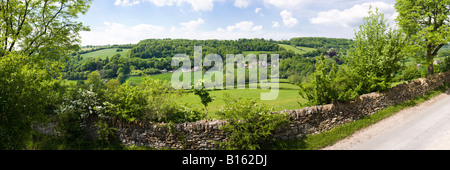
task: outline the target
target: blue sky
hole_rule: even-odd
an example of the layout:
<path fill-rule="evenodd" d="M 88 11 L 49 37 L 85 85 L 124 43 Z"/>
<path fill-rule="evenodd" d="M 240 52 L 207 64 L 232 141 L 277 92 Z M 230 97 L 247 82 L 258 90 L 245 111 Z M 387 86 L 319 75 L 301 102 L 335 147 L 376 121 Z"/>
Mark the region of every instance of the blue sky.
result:
<path fill-rule="evenodd" d="M 393 26 L 395 24 L 393 20 L 397 15 L 394 8 L 395 0 L 356 0 L 352 1 L 348 0 L 93 0 L 89 11 L 84 15 L 80 16 L 79 20 L 90 27 L 91 31 L 81 33 L 82 39 L 82 45 L 100 45 L 137 43 L 142 39 L 156 38 L 160 39 L 164 38 L 207 39 L 228 39 L 251 38 L 261 38 L 278 40 L 309 36 L 318 37 L 347 38 L 353 38 L 354 32 L 362 22 L 362 18 L 367 15 L 369 6 L 378 7 Z"/>

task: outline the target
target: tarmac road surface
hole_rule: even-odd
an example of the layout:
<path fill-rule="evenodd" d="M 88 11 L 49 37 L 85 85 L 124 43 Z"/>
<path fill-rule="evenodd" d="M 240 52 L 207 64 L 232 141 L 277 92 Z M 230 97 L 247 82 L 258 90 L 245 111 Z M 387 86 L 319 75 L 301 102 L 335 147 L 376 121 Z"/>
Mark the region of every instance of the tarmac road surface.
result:
<path fill-rule="evenodd" d="M 442 94 L 440 99 L 429 106 L 420 110 L 415 114 L 400 122 L 395 123 L 392 127 L 376 135 L 349 148 L 351 150 L 450 150 L 450 93 Z"/>

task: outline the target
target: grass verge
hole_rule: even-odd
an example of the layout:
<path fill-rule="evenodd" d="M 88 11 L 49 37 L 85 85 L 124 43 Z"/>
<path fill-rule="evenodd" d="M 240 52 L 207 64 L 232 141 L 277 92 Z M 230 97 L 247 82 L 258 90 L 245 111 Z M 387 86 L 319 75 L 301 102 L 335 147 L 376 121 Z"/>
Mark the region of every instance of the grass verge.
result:
<path fill-rule="evenodd" d="M 369 116 L 363 118 L 335 128 L 334 129 L 317 134 L 306 135 L 303 139 L 294 139 L 286 141 L 278 141 L 264 149 L 283 150 L 315 150 L 330 146 L 339 141 L 351 135 L 357 131 L 361 129 L 369 126 L 404 109 L 412 107 L 422 103 L 434 97 L 446 92 L 450 88 L 450 84 L 445 84 L 447 85 L 442 86 L 436 90 L 431 91 L 423 96 L 419 96 L 413 99 L 394 106 L 389 107 L 379 111 Z"/>

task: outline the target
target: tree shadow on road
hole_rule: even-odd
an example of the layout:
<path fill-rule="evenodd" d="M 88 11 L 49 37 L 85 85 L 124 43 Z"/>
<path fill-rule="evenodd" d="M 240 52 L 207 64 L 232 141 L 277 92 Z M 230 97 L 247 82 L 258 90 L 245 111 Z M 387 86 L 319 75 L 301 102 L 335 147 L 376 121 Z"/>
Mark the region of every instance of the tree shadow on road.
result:
<path fill-rule="evenodd" d="M 450 84 L 445 84 L 446 88 L 447 89 L 445 93 L 448 95 L 450 95 Z"/>

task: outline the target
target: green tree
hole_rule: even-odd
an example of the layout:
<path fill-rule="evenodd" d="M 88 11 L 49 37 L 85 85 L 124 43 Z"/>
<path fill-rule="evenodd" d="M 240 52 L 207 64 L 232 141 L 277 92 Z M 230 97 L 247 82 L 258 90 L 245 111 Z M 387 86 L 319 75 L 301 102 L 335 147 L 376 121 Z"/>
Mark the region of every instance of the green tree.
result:
<path fill-rule="evenodd" d="M 299 94 L 303 97 L 308 99 L 307 105 L 318 105 L 327 104 L 338 98 L 333 96 L 333 92 L 335 87 L 332 86 L 332 76 L 334 79 L 334 71 L 330 74 L 330 70 L 326 63 L 326 59 L 324 57 L 322 53 L 316 60 L 316 66 L 315 64 L 316 69 L 314 73 L 310 77 L 310 82 L 308 83 L 302 82 L 304 83 L 299 84 L 300 89 L 301 89 Z M 335 65 L 332 69 L 336 69 Z"/>
<path fill-rule="evenodd" d="M 73 53 L 78 47 L 80 40 L 79 31 L 89 31 L 88 27 L 82 25 L 82 23 L 76 20 L 79 14 L 85 14 L 90 6 L 91 0 L 45 0 L 41 1 L 31 0 L 9 0 L 7 1 L 1 1 L 0 8 L 1 13 L 0 18 L 0 56 L 4 55 L 8 52 L 19 50 L 24 54 L 29 56 L 33 55 L 39 59 L 45 58 L 50 59 L 58 59 L 62 56 Z"/>
<path fill-rule="evenodd" d="M 397 0 L 395 7 L 399 14 L 396 20 L 401 27 L 413 41 L 412 45 L 420 52 L 425 52 L 425 56 L 426 64 L 428 64 L 428 75 L 432 75 L 434 73 L 433 62 L 439 50 L 450 41 L 450 0 Z"/>
<path fill-rule="evenodd" d="M 196 86 L 192 86 L 192 88 L 194 92 L 195 95 L 199 96 L 204 107 L 206 115 L 207 117 L 208 111 L 207 107 L 209 103 L 211 103 L 214 99 L 214 97 L 211 97 L 209 93 L 207 91 L 204 85 L 203 81 L 200 82 L 199 81 L 197 86 L 201 86 L 203 88 L 198 89 L 194 88 Z"/>
<path fill-rule="evenodd" d="M 28 56 L 12 52 L 4 56 L 0 56 L 0 142 L 0 150 L 7 149 L 23 149 L 24 143 L 28 138 L 32 129 L 32 124 L 38 124 L 46 121 L 46 116 L 53 112 L 46 109 L 50 106 L 59 98 L 60 94 L 56 88 L 58 87 L 58 81 L 54 80 L 47 70 L 49 68 L 56 69 L 51 65 L 46 65 L 42 62 L 34 62 Z"/>
<path fill-rule="evenodd" d="M 384 14 L 378 13 L 378 9 L 375 11 L 369 11 L 369 16 L 364 18 L 363 24 L 359 26 L 359 31 L 355 33 L 354 43 L 352 48 L 348 51 L 348 66 L 357 80 L 358 86 L 361 86 L 359 94 L 369 93 L 375 91 L 383 91 L 388 89 L 396 72 L 402 68 L 400 61 L 409 55 L 409 49 L 407 48 L 408 40 L 403 32 L 389 28 L 389 25 L 384 17 Z"/>
<path fill-rule="evenodd" d="M 125 70 L 121 67 L 120 66 L 116 74 L 119 75 L 122 73 L 123 74 L 125 74 Z"/>
<path fill-rule="evenodd" d="M 330 69 L 323 56 L 318 58 L 315 65 L 316 69 L 310 77 L 311 82 L 300 84 L 301 89 L 299 94 L 308 99 L 307 105 L 319 105 L 326 104 L 337 101 L 348 101 L 352 100 L 358 96 L 367 93 L 375 91 L 382 91 L 386 90 L 390 87 L 396 72 L 400 70 L 402 66 L 400 62 L 404 57 L 409 55 L 407 46 L 408 40 L 402 32 L 397 30 L 390 29 L 383 14 L 379 14 L 377 9 L 375 12 L 369 10 L 369 16 L 364 18 L 364 22 L 360 27 L 359 31 L 355 33 L 355 39 L 351 48 L 348 53 L 346 64 L 339 67 L 334 63 Z"/>
<path fill-rule="evenodd" d="M 117 78 L 117 79 L 120 83 L 124 83 L 126 78 L 124 74 L 125 73 L 120 73 Z"/>
<path fill-rule="evenodd" d="M 105 84 L 103 83 L 102 82 L 100 74 L 98 71 L 94 71 L 89 74 L 88 73 L 87 79 L 85 83 L 85 86 L 89 88 L 91 88 L 91 90 L 98 94 L 99 98 L 103 98 L 105 94 Z"/>
<path fill-rule="evenodd" d="M 106 87 L 108 90 L 113 91 L 117 89 L 120 85 L 120 82 L 116 79 L 112 79 L 110 80 L 106 83 Z"/>
<path fill-rule="evenodd" d="M 85 83 L 85 84 L 89 86 L 89 85 L 93 85 L 95 89 L 96 88 L 100 88 L 102 86 L 101 77 L 98 71 L 95 71 L 91 72 L 88 76 L 88 77 Z"/>
<path fill-rule="evenodd" d="M 119 86 L 114 90 L 109 92 L 109 98 L 111 103 L 113 104 L 109 111 L 113 113 L 112 115 L 114 115 L 120 118 L 123 118 L 130 121 L 133 121 L 138 118 L 143 118 L 143 117 L 147 103 L 147 98 L 146 100 L 147 95 L 143 90 L 138 87 L 134 87 L 128 82 Z"/>
<path fill-rule="evenodd" d="M 53 0 L 35 1 L 37 0 L 9 0 L 0 2 L 0 104 L 0 149 L 22 149 L 26 140 L 32 130 L 31 125 L 46 121 L 47 113 L 53 113 L 47 109 L 56 103 L 60 97 L 59 85 L 55 78 L 59 78 L 61 69 L 69 54 L 73 53 L 78 47 L 80 41 L 79 32 L 89 30 L 79 22 L 75 20 L 80 13 L 84 14 L 90 6 L 90 0 L 63 0 L 59 1 Z"/>

